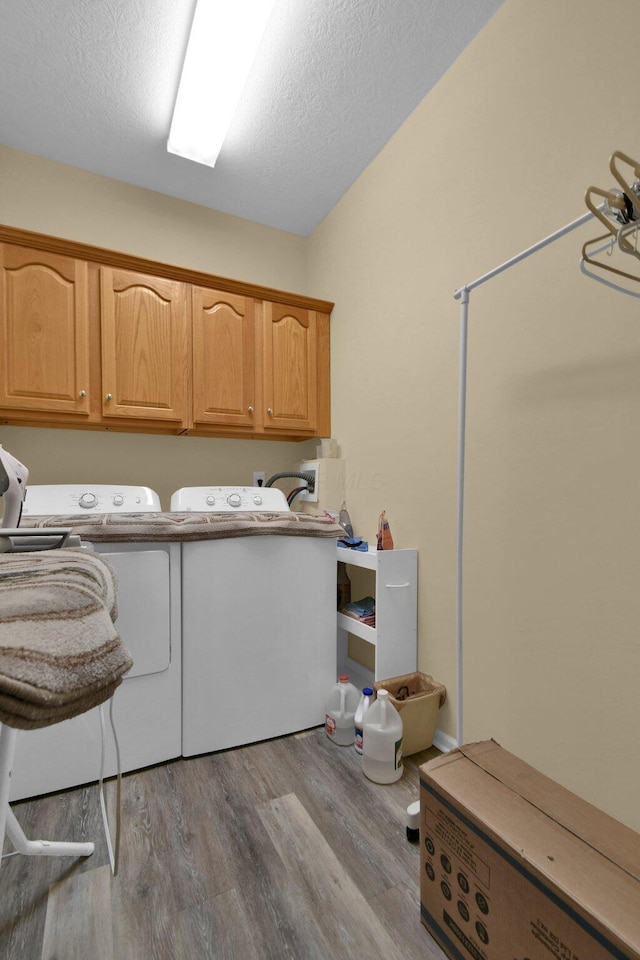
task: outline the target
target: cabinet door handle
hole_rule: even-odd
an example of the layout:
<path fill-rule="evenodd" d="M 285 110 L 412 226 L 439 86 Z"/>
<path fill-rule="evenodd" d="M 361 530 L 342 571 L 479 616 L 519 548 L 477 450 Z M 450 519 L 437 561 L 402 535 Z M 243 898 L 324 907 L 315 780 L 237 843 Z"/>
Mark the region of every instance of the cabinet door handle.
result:
<path fill-rule="evenodd" d="M 105 400 L 109 402 L 112 398 L 112 394 L 111 393 L 107 393 L 105 396 Z"/>
<path fill-rule="evenodd" d="M 404 582 L 406 583 L 402 583 L 394 584 L 390 583 L 384 584 L 385 587 L 390 589 L 405 588 L 409 587 L 411 584 L 408 582 Z"/>
<path fill-rule="evenodd" d="M 85 398 L 87 394 L 85 390 L 81 390 L 79 393 L 79 397 L 81 398 Z"/>
<path fill-rule="evenodd" d="M 251 415 L 253 415 L 254 411 L 254 407 L 253 406 L 249 406 L 248 409 L 248 413 Z"/>
<path fill-rule="evenodd" d="M 267 407 L 267 412 L 269 416 L 273 416 L 273 408 L 269 407 L 268 409 Z"/>

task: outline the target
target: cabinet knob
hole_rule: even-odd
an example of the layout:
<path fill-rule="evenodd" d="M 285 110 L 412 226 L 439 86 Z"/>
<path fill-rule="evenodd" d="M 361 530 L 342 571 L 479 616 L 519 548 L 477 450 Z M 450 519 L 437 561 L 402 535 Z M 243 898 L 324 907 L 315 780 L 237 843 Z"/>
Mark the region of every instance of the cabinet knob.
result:
<path fill-rule="evenodd" d="M 86 391 L 85 390 L 81 390 L 79 393 L 79 397 L 81 398 L 85 398 L 87 395 Z"/>
<path fill-rule="evenodd" d="M 251 415 L 253 415 L 254 411 L 254 407 L 253 406 L 249 406 L 248 409 L 248 413 Z"/>
<path fill-rule="evenodd" d="M 111 393 L 107 393 L 105 396 L 105 400 L 109 402 L 112 398 L 112 394 Z"/>
<path fill-rule="evenodd" d="M 269 407 L 268 409 L 267 407 L 267 412 L 269 416 L 273 416 L 273 408 Z"/>

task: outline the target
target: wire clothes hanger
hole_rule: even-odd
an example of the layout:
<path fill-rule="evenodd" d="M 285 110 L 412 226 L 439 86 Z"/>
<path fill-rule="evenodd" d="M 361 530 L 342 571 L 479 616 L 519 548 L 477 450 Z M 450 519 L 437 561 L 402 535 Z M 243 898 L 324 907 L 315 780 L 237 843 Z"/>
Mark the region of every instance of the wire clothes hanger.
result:
<path fill-rule="evenodd" d="M 595 186 L 588 187 L 585 197 L 585 203 L 594 216 L 605 226 L 607 233 L 585 243 L 582 248 L 581 270 L 593 279 L 600 279 L 594 272 L 583 269 L 583 264 L 587 263 L 598 270 L 607 271 L 635 282 L 640 281 L 640 264 L 635 265 L 639 268 L 635 273 L 630 271 L 630 265 L 640 258 L 638 231 L 640 227 L 640 163 L 621 151 L 614 151 L 610 158 L 609 169 L 621 189 L 615 187 L 607 191 Z M 614 256 L 618 251 L 635 259 L 630 261 L 625 258 L 624 267 Z M 633 179 L 625 176 L 620 168 L 620 163 L 632 168 Z M 615 289 L 633 296 L 638 295 L 616 284 Z M 610 241 L 594 250 L 592 246 L 604 240 Z M 597 259 L 597 255 L 605 251 L 608 259 Z M 596 206 L 593 196 L 602 198 L 602 202 Z"/>
<path fill-rule="evenodd" d="M 630 289 L 606 278 L 593 270 L 587 268 L 587 264 L 600 270 L 606 270 L 637 282 L 640 278 L 620 269 L 595 258 L 598 254 L 604 253 L 611 256 L 615 250 L 616 240 L 610 235 L 606 234 L 587 242 L 583 245 L 580 266 L 581 272 L 590 278 L 628 296 L 640 299 L 640 290 L 636 291 Z M 602 245 L 591 251 L 588 249 L 594 244 L 606 240 Z M 636 223 L 634 229 L 636 237 L 640 223 Z"/>

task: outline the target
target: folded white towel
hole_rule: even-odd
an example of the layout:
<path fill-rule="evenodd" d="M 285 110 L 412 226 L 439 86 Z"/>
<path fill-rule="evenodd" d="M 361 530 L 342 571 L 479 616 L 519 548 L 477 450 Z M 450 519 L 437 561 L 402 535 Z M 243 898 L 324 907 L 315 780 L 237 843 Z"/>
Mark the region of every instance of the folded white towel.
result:
<path fill-rule="evenodd" d="M 65 549 L 58 551 L 0 555 L 0 721 L 16 727 L 27 728 L 49 725 L 87 710 L 109 698 L 133 664 L 113 625 L 117 612 L 115 573 L 106 560 L 98 554 Z"/>

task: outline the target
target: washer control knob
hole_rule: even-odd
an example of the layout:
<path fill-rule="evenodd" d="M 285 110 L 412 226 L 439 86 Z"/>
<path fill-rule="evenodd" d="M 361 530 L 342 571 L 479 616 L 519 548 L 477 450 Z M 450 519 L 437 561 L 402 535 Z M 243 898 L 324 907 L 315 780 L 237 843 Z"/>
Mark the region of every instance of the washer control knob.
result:
<path fill-rule="evenodd" d="M 253 501 L 255 505 L 260 505 L 263 503 L 263 499 L 260 495 L 256 495 L 253 497 Z"/>
<path fill-rule="evenodd" d="M 227 500 L 228 504 L 232 507 L 239 507 L 241 504 L 241 498 L 239 493 L 233 493 L 228 496 Z"/>
<path fill-rule="evenodd" d="M 206 497 L 206 503 L 209 505 L 214 505 L 215 503 L 215 497 L 211 495 L 210 495 Z"/>
<path fill-rule="evenodd" d="M 122 494 L 117 494 L 113 496 L 113 505 L 115 506 L 119 506 L 123 505 L 124 502 L 124 498 Z"/>
<path fill-rule="evenodd" d="M 85 493 L 80 496 L 79 501 L 79 506 L 85 509 L 90 509 L 97 506 L 98 501 L 96 495 L 91 493 Z"/>

